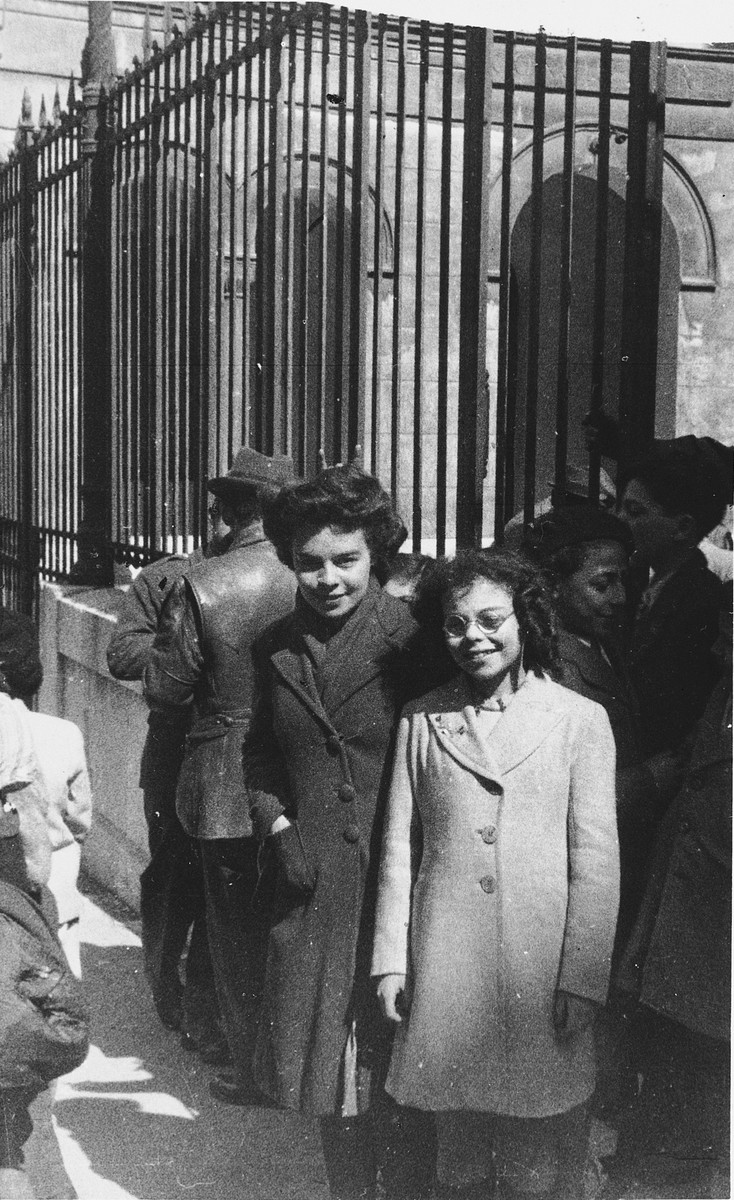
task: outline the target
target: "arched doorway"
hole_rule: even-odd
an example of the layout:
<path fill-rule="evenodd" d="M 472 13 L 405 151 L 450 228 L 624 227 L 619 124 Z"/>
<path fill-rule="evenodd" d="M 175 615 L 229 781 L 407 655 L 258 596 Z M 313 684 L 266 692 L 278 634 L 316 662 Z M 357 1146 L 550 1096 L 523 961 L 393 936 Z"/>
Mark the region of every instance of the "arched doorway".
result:
<path fill-rule="evenodd" d="M 574 183 L 571 310 L 570 315 L 568 464 L 584 468 L 588 461 L 581 421 L 590 407 L 595 296 L 596 178 L 577 173 Z M 549 496 L 554 474 L 560 304 L 562 176 L 554 173 L 543 184 L 541 282 L 537 432 L 536 495 L 539 500 Z M 511 239 L 510 363 L 508 409 L 515 414 L 514 446 L 506 450 L 514 455 L 515 492 L 511 501 L 513 513 L 521 508 L 524 475 L 530 269 L 531 199 L 526 200 L 517 217 Z M 677 236 L 670 217 L 663 209 L 658 339 L 658 368 L 656 398 L 656 436 L 673 436 L 675 424 L 680 258 Z M 625 204 L 622 191 L 610 185 L 608 203 L 603 400 L 605 409 L 611 416 L 618 413 L 625 230 Z"/>

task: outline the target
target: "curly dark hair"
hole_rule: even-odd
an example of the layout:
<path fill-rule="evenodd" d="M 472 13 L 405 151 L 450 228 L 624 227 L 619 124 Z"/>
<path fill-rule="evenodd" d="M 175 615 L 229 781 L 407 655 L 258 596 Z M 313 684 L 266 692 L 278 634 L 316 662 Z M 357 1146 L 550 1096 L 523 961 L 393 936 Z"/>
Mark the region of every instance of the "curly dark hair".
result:
<path fill-rule="evenodd" d="M 526 670 L 539 674 L 555 671 L 558 665 L 556 615 L 554 605 L 540 569 L 521 554 L 497 546 L 482 550 L 471 549 L 459 551 L 455 558 L 439 561 L 427 580 L 425 589 L 421 589 L 421 611 L 425 621 L 430 611 L 435 622 L 448 594 L 467 591 L 478 580 L 486 580 L 504 587 L 510 593 L 524 644 L 523 664 Z"/>
<path fill-rule="evenodd" d="M 384 573 L 387 564 L 394 558 L 407 535 L 406 527 L 394 509 L 391 498 L 376 478 L 352 465 L 330 467 L 320 472 L 313 480 L 285 485 L 272 504 L 264 507 L 264 531 L 273 544 L 280 559 L 287 567 L 293 568 L 292 543 L 297 531 L 307 528 L 316 529 L 332 526 L 350 532 L 361 529 L 371 553 L 373 565 Z"/>

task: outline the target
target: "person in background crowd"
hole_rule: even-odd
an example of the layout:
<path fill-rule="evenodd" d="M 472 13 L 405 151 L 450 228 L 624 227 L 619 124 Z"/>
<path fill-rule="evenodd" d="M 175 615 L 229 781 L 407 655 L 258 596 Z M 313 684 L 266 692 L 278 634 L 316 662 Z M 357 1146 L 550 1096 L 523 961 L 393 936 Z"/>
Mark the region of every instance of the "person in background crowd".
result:
<path fill-rule="evenodd" d="M 727 482 L 716 454 L 705 439 L 681 438 L 669 443 L 658 443 L 646 457 L 628 471 L 622 487 L 619 514 L 631 530 L 638 558 L 653 572 L 634 620 L 628 667 L 640 705 L 642 749 L 647 758 L 669 748 L 676 752 L 701 715 L 720 670 L 711 651 L 718 632 L 719 581 L 710 571 L 697 543 L 719 522 L 727 500 Z"/>
<path fill-rule="evenodd" d="M 581 1198 L 588 1132 L 587 1103 L 594 1089 L 593 1017 L 606 998 L 618 901 L 619 868 L 615 813 L 614 744 L 605 710 L 550 680 L 556 659 L 553 617 L 538 569 L 515 553 L 494 549 L 464 552 L 438 567 L 431 583 L 442 604 L 446 642 L 460 672 L 457 678 L 406 707 L 401 718 L 382 849 L 372 971 L 386 1018 L 398 1029 L 386 1088 L 398 1101 L 438 1113 L 440 1196 L 479 1200 L 492 1195 L 492 1150 L 496 1161 L 499 1196 Z"/>
<path fill-rule="evenodd" d="M 15 695 L 29 703 L 42 684 L 43 672 L 40 656 L 38 631 L 30 616 L 7 609 L 0 603 L 0 689 L 7 691 L 11 689 L 7 686 L 3 686 L 3 679 L 12 676 L 16 684 L 22 681 L 25 691 L 21 692 L 15 688 Z"/>
<path fill-rule="evenodd" d="M 421 689 L 422 664 L 415 662 L 409 650 L 418 628 L 406 605 L 382 591 L 372 566 L 391 561 L 406 533 L 379 481 L 353 467 L 335 467 L 322 471 L 313 481 L 285 488 L 266 515 L 265 528 L 284 564 L 293 567 L 299 585 L 295 609 L 256 643 L 257 705 L 242 753 L 254 828 L 263 843 L 264 862 L 260 893 L 272 916 L 265 986 L 255 1065 L 257 1081 L 264 1092 L 285 1107 L 319 1117 L 330 1195 L 336 1200 L 375 1200 L 378 1169 L 388 1200 L 418 1200 L 429 1195 L 433 1168 L 431 1123 L 394 1105 L 382 1090 L 392 1037 L 381 1018 L 369 976 L 377 869 L 388 761 L 399 704 Z"/>
<path fill-rule="evenodd" d="M 140 769 L 140 779 L 151 860 L 141 876 L 142 943 L 146 975 L 158 1016 L 165 1028 L 180 1031 L 184 1047 L 197 1051 L 205 1062 L 224 1064 L 230 1056 L 221 1029 L 206 930 L 202 873 L 196 845 L 182 827 L 175 810 L 176 787 L 191 712 L 170 710 L 150 710 Z M 143 568 L 134 579 L 107 650 L 108 669 L 115 679 L 141 680 L 150 657 L 164 604 L 175 583 L 201 554 L 172 554 Z M 210 510 L 213 552 L 218 553 L 225 535 L 217 500 Z M 185 983 L 182 987 L 179 966 L 191 933 L 185 968 Z"/>
<path fill-rule="evenodd" d="M 93 804 L 82 732 L 73 722 L 30 710 L 28 718 L 35 754 L 49 797 L 47 824 L 52 847 L 51 870 L 48 886 L 56 903 L 58 914 L 58 936 L 70 966 L 76 976 L 81 979 L 80 939 L 79 932 L 81 900 L 77 885 L 81 861 L 81 848 L 91 828 Z"/>
<path fill-rule="evenodd" d="M 81 847 L 90 830 L 92 818 L 92 797 L 82 733 L 73 722 L 30 710 L 25 716 L 37 770 L 48 800 L 45 817 L 52 850 L 50 878 L 47 882 L 58 909 L 58 935 L 70 966 L 77 976 L 81 977 L 79 930 L 81 900 L 77 887 L 81 857 Z M 11 698 L 31 697 L 38 681 L 33 654 L 28 657 L 15 656 L 10 666 L 0 658 L 0 670 Z"/>
<path fill-rule="evenodd" d="M 226 553 L 190 568 L 171 588 L 144 676 L 145 693 L 155 713 L 192 716 L 177 788 L 177 813 L 184 831 L 197 841 L 203 872 L 207 929 L 218 999 L 234 1073 L 217 1076 L 210 1085 L 213 1096 L 226 1103 L 245 1104 L 258 1100 L 251 1065 L 262 978 L 265 936 L 262 924 L 250 909 L 257 878 L 257 844 L 252 832 L 242 780 L 241 745 L 251 717 L 253 680 L 250 652 L 252 641 L 280 614 L 291 608 L 296 585 L 291 572 L 280 564 L 262 529 L 262 508 L 293 475 L 292 461 L 282 456 L 271 458 L 245 447 L 239 450 L 227 475 L 210 481 L 208 489 L 219 500 L 225 522 L 231 528 L 231 543 Z"/>
<path fill-rule="evenodd" d="M 589 468 L 574 464 L 568 464 L 563 488 L 558 488 L 553 480 L 546 482 L 547 496 L 536 503 L 534 510 L 534 521 L 552 510 L 581 506 L 586 507 L 589 503 L 588 486 Z M 514 550 L 520 549 L 524 538 L 524 512 L 520 511 L 513 516 L 504 527 L 502 543 L 505 549 Z M 607 473 L 600 470 L 599 507 L 606 510 L 612 509 L 616 501 L 616 494 L 614 484 Z"/>
<path fill-rule="evenodd" d="M 384 576 L 381 580 L 384 591 L 402 601 L 413 608 L 417 597 L 419 586 L 427 575 L 435 565 L 435 560 L 429 556 L 417 553 L 398 553 L 388 566 Z"/>
<path fill-rule="evenodd" d="M 636 1180 L 648 1194 L 686 1197 L 729 1196 L 730 1032 L 732 889 L 731 859 L 732 841 L 732 587 L 725 587 L 718 648 L 727 668 L 711 695 L 696 731 L 682 788 L 667 813 L 660 832 L 647 892 L 617 975 L 616 985 L 639 1000 L 638 1033 L 642 1086 L 624 1115 L 606 1196 L 623 1196 Z"/>
<path fill-rule="evenodd" d="M 694 444 L 706 454 L 712 470 L 723 478 L 726 497 L 726 507 L 718 521 L 699 542 L 699 547 L 704 555 L 710 570 L 723 582 L 730 582 L 734 575 L 734 542 L 732 534 L 732 525 L 734 518 L 734 507 L 732 500 L 734 489 L 734 447 L 710 437 L 695 437 L 690 434 L 673 439 L 656 439 L 653 444 L 656 450 L 664 451 L 678 445 L 689 448 Z M 619 430 L 617 421 L 601 410 L 594 414 L 588 413 L 583 422 L 587 447 L 614 460 L 619 458 Z"/>
<path fill-rule="evenodd" d="M 0 1195 L 6 1200 L 73 1200 L 76 1194 L 66 1174 L 51 1121 L 52 1098 L 48 1085 L 55 1078 L 81 1064 L 88 1048 L 89 1015 L 79 987 L 70 971 L 56 933 L 55 903 L 46 886 L 51 866 L 51 847 L 45 816 L 48 803 L 34 757 L 25 706 L 0 693 L 0 1014 Z M 32 1178 L 36 1159 L 43 1170 Z"/>
<path fill-rule="evenodd" d="M 615 740 L 617 808 L 621 863 L 621 899 L 617 938 L 627 939 L 646 883 L 646 867 L 660 809 L 670 800 L 680 776 L 679 759 L 665 750 L 646 760 L 642 752 L 638 703 L 624 664 L 624 644 L 627 607 L 626 579 L 633 542 L 628 525 L 607 511 L 588 505 L 550 511 L 533 524 L 526 532 L 524 552 L 543 568 L 558 610 L 558 666 L 555 677 L 562 685 L 601 704 L 607 713 Z"/>

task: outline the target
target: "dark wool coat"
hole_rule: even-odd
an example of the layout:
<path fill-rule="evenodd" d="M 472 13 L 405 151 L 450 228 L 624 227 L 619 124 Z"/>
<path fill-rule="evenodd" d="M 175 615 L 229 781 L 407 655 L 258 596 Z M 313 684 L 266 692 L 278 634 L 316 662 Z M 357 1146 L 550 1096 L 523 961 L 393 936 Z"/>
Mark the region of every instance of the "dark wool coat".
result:
<path fill-rule="evenodd" d="M 260 693 L 243 758 L 255 831 L 262 838 L 283 811 L 295 823 L 293 829 L 265 841 L 265 863 L 261 884 L 262 901 L 272 906 L 272 922 L 260 1032 L 255 1065 L 259 1086 L 284 1106 L 321 1115 L 335 1114 L 341 1101 L 340 1072 L 352 1021 L 356 1021 L 361 1101 L 368 1106 L 370 1087 L 388 1064 L 390 1033 L 379 1013 L 370 976 L 376 880 L 387 774 L 397 715 L 404 699 L 422 688 L 406 648 L 417 628 L 405 605 L 373 586 L 355 614 L 329 644 L 320 674 L 321 697 L 316 689 L 298 616 L 283 619 L 256 646 Z"/>
<path fill-rule="evenodd" d="M 684 563 L 663 585 L 658 596 L 647 610 L 639 613 L 634 626 L 628 663 L 631 680 L 640 704 L 642 749 L 646 758 L 666 748 L 676 752 L 703 712 L 709 695 L 720 674 L 720 668 L 711 649 L 718 636 L 718 615 L 721 587 L 719 580 L 708 569 L 704 555 L 695 548 Z"/>
<path fill-rule="evenodd" d="M 731 682 L 727 677 L 716 686 L 698 728 L 696 741 L 683 786 L 664 819 L 655 853 L 649 886 L 632 936 L 618 974 L 617 985 L 637 995 L 642 1003 L 697 1032 L 713 1038 L 730 1038 L 730 1011 L 732 888 L 732 721 Z"/>
<path fill-rule="evenodd" d="M 621 865 L 621 894 L 618 939 L 627 939 L 644 891 L 650 855 L 657 825 L 657 792 L 651 773 L 644 764 L 640 738 L 640 714 L 636 697 L 622 665 L 606 661 L 600 650 L 567 630 L 559 629 L 559 644 L 560 667 L 556 674 L 558 681 L 571 690 L 600 704 L 607 712 L 615 742 L 617 811 Z"/>

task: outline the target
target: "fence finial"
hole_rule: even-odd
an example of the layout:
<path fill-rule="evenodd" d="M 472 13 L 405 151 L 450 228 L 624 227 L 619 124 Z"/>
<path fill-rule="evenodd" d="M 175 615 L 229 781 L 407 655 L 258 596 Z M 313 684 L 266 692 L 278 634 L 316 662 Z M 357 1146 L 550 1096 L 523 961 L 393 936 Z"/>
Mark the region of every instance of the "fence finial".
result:
<path fill-rule="evenodd" d="M 61 123 L 62 118 L 62 114 L 59 91 L 57 86 L 55 93 L 52 110 L 52 123 L 54 127 L 58 127 Z"/>
<path fill-rule="evenodd" d="M 45 95 L 42 95 L 39 112 L 38 125 L 40 131 L 43 134 L 49 124 L 49 120 L 47 116 L 46 108 Z"/>
<path fill-rule="evenodd" d="M 73 73 L 71 73 L 67 97 L 67 110 L 70 115 L 73 115 L 76 107 L 76 103 L 75 81 Z"/>
<path fill-rule="evenodd" d="M 32 116 L 32 107 L 30 93 L 26 87 L 23 94 L 20 117 L 18 123 L 14 141 L 14 146 L 18 150 L 32 143 L 34 128 Z"/>
<path fill-rule="evenodd" d="M 151 57 L 152 43 L 152 38 L 149 6 L 146 5 L 145 9 L 142 34 L 142 57 L 143 63 L 147 63 Z"/>

